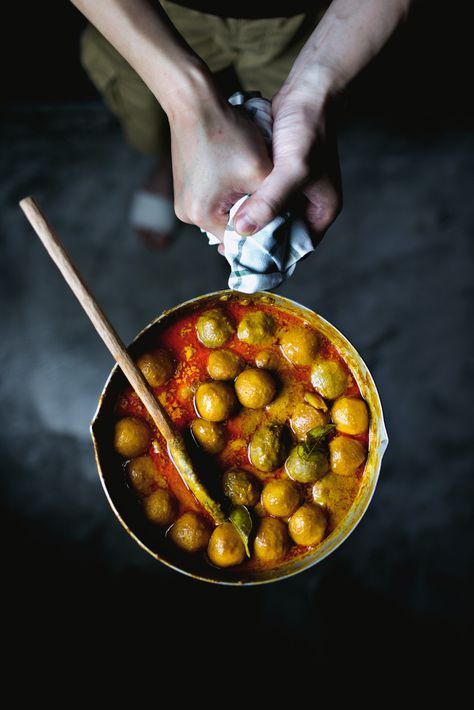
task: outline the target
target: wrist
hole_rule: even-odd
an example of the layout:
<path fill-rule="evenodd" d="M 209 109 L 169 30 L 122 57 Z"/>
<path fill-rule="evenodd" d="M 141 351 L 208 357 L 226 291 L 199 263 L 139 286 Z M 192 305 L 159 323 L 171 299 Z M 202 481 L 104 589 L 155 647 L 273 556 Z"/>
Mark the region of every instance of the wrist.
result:
<path fill-rule="evenodd" d="M 163 82 L 163 76 L 160 68 L 159 85 L 150 87 L 171 122 L 179 116 L 185 116 L 196 111 L 197 107 L 204 105 L 211 107 L 218 104 L 222 100 L 215 85 L 212 75 L 204 63 L 198 58 L 190 57 L 178 64 L 174 64 L 167 82 Z"/>
<path fill-rule="evenodd" d="M 283 99 L 313 107 L 319 111 L 332 102 L 343 89 L 343 83 L 332 70 L 325 66 L 320 64 L 307 65 L 300 68 L 296 62 L 289 75 L 278 93 L 279 100 Z"/>

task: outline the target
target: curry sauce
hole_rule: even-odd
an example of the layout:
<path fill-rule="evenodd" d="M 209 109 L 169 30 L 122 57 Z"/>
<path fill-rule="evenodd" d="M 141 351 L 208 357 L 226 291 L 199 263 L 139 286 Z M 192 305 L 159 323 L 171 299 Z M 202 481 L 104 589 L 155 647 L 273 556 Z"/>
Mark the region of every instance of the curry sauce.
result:
<path fill-rule="evenodd" d="M 367 457 L 369 413 L 353 375 L 333 344 L 306 321 L 270 303 L 256 303 L 237 294 L 178 316 L 167 323 L 136 361 L 175 426 L 186 436 L 191 455 L 196 454 L 204 485 L 218 497 L 231 522 L 216 527 L 182 479 L 167 455 L 166 444 L 135 392 L 129 387 L 122 391 L 115 406 L 116 424 L 114 446 L 123 459 L 126 479 L 143 505 L 143 513 L 156 527 L 156 535 L 165 535 L 189 554 L 203 555 L 208 563 L 220 567 L 239 566 L 246 569 L 273 567 L 320 544 L 342 521 L 357 494 Z"/>

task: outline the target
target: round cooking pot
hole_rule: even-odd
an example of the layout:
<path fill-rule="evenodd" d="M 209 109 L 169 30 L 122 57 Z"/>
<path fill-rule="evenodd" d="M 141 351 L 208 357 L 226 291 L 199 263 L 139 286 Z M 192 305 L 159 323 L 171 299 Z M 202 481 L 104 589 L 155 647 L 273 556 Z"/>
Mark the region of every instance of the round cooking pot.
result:
<path fill-rule="evenodd" d="M 332 325 L 323 318 L 302 305 L 276 294 L 262 292 L 248 297 L 252 303 L 261 301 L 272 304 L 303 319 L 318 330 L 331 341 L 348 365 L 370 410 L 370 422 L 368 455 L 360 486 L 350 510 L 332 533 L 317 548 L 270 569 L 239 572 L 238 568 L 220 569 L 207 564 L 200 555 L 191 555 L 182 551 L 146 520 L 135 493 L 128 485 L 122 459 L 113 449 L 113 435 L 115 420 L 114 410 L 119 394 L 128 384 L 118 365 L 114 366 L 101 393 L 98 406 L 90 427 L 100 479 L 112 509 L 122 525 L 140 546 L 159 561 L 180 572 L 204 581 L 230 585 L 252 585 L 276 581 L 289 577 L 311 567 L 332 553 L 351 533 L 364 515 L 374 493 L 380 471 L 382 458 L 388 442 L 379 395 L 372 377 L 362 358 L 348 340 Z M 128 348 L 131 357 L 135 359 L 153 345 L 156 337 L 172 319 L 227 298 L 234 292 L 226 290 L 197 297 L 162 313 L 136 336 Z"/>

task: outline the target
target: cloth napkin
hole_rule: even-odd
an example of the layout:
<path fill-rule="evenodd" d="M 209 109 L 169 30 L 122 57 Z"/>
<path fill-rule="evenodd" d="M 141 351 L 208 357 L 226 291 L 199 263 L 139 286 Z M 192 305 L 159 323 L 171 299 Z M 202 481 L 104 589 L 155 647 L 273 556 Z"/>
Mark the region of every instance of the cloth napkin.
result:
<path fill-rule="evenodd" d="M 223 242 L 225 250 L 224 255 L 228 262 L 231 270 L 228 282 L 229 288 L 247 293 L 275 288 L 293 274 L 298 261 L 314 250 L 311 239 L 302 220 L 292 217 L 289 212 L 282 213 L 273 220 L 260 231 L 249 237 L 242 237 L 233 229 L 233 218 L 239 208 L 251 195 L 244 195 L 231 208 Z M 260 92 L 236 92 L 227 100 L 233 105 L 241 105 L 249 114 L 261 131 L 270 150 L 272 137 L 272 123 L 271 102 L 261 96 Z M 201 229 L 208 236 L 209 244 L 220 244 L 220 240 L 214 235 Z"/>

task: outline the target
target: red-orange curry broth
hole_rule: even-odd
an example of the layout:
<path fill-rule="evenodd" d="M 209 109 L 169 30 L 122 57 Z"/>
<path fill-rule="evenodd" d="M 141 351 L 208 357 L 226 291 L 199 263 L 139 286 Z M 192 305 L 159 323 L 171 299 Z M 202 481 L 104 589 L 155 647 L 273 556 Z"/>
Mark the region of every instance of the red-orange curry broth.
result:
<path fill-rule="evenodd" d="M 209 354 L 214 351 L 201 343 L 196 330 L 196 322 L 202 313 L 216 307 L 224 311 L 235 327 L 235 332 L 220 350 L 229 350 L 239 355 L 244 361 L 244 368 L 255 367 L 255 356 L 263 350 L 273 353 L 278 365 L 272 369 L 278 383 L 277 393 L 269 405 L 261 409 L 250 409 L 240 406 L 232 416 L 222 423 L 225 430 L 226 442 L 224 449 L 213 456 L 221 473 L 233 468 L 245 469 L 257 477 L 263 484 L 271 480 L 287 477 L 284 465 L 268 473 L 257 470 L 249 460 L 248 448 L 253 433 L 263 423 L 277 422 L 289 428 L 289 420 L 296 404 L 302 401 L 304 394 L 315 392 L 310 380 L 310 366 L 294 365 L 285 358 L 280 347 L 278 336 L 274 343 L 251 345 L 237 338 L 237 326 L 244 316 L 257 311 L 266 312 L 277 322 L 277 335 L 294 327 L 315 330 L 303 320 L 273 305 L 260 303 L 255 305 L 237 296 L 195 310 L 167 323 L 146 352 L 161 348 L 171 353 L 175 366 L 175 373 L 164 385 L 153 388 L 161 403 L 178 429 L 184 432 L 198 416 L 194 396 L 198 385 L 211 380 L 207 370 Z M 179 504 L 178 516 L 189 510 L 198 513 L 212 526 L 212 522 L 201 505 L 184 483 L 167 455 L 165 442 L 132 388 L 128 387 L 120 396 L 115 409 L 117 418 L 136 416 L 146 420 L 153 433 L 153 439 L 146 453 L 153 459 L 156 470 L 156 489 L 165 485 L 176 497 Z M 339 525 L 351 506 L 356 495 L 365 466 L 365 460 L 351 475 L 338 476 L 330 470 L 320 481 L 324 490 L 325 479 L 328 483 L 327 498 L 322 502 L 327 518 L 326 537 Z M 348 367 L 335 348 L 322 334 L 317 331 L 320 341 L 318 357 L 338 361 L 347 374 L 348 382 L 342 397 L 361 398 L 360 390 Z M 252 556 L 241 564 L 242 568 L 272 567 L 316 547 L 298 545 L 290 540 L 291 546 L 284 556 L 272 565 L 259 562 Z M 367 449 L 368 443 L 368 430 L 361 434 L 349 435 L 338 431 L 329 434 L 329 440 L 336 435 L 359 440 Z M 253 513 L 255 529 L 260 517 L 268 515 L 259 502 Z M 303 487 L 303 501 L 312 502 L 312 483 Z M 157 534 L 167 534 L 166 529 L 158 529 Z M 292 433 L 293 445 L 297 444 L 297 437 Z M 329 410 L 333 401 L 326 400 Z"/>

